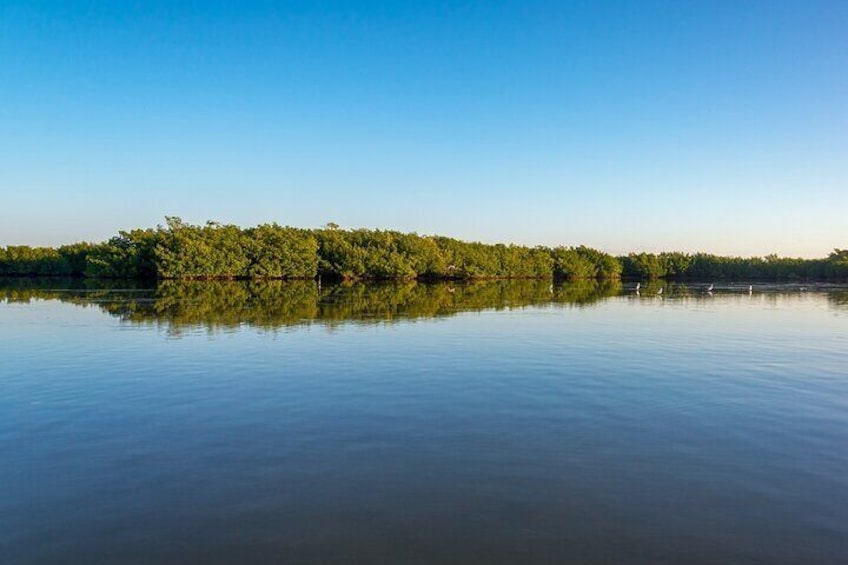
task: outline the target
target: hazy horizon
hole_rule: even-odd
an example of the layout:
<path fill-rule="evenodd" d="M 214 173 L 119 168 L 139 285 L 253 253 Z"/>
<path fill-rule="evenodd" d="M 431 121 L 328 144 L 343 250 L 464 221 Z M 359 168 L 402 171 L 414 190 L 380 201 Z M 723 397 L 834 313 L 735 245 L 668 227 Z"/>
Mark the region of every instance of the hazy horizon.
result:
<path fill-rule="evenodd" d="M 554 246 L 587 245 L 611 253 L 678 251 L 737 256 L 825 257 L 834 247 L 848 248 L 848 106 L 848 4 L 841 2 L 641 2 L 637 3 L 475 2 L 182 3 L 152 2 L 134 6 L 61 1 L 35 3 L 12 0 L 0 6 L 0 193 L 0 245 L 51 245 L 108 239 L 119 230 L 154 226 L 172 214 L 196 224 L 211 220 L 247 226 L 270 222 L 314 229 L 332 221 L 346 228 L 365 227 L 450 236 L 465 240 Z"/>

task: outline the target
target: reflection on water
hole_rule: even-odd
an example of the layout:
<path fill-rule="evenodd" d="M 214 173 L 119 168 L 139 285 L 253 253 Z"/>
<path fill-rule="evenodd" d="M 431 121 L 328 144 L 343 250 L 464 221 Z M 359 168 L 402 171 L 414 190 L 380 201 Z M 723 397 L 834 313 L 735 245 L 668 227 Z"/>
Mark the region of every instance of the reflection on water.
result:
<path fill-rule="evenodd" d="M 174 331 L 187 327 L 228 328 L 244 324 L 267 329 L 318 322 L 330 325 L 342 322 L 390 322 L 396 320 L 448 316 L 460 312 L 524 307 L 552 303 L 580 306 L 592 304 L 606 297 L 619 294 L 622 288 L 619 282 L 598 283 L 590 281 L 554 286 L 550 281 L 522 280 L 518 281 L 486 281 L 463 284 L 404 282 L 400 283 L 319 285 L 313 281 L 204 281 L 192 282 L 162 281 L 153 289 L 117 289 L 109 284 L 92 284 L 76 280 L 76 287 L 57 285 L 56 281 L 26 282 L 0 287 L 0 296 L 11 302 L 26 302 L 34 299 L 55 300 L 83 305 L 95 304 L 104 311 L 128 321 L 166 323 Z"/>
<path fill-rule="evenodd" d="M 25 303 L 34 300 L 55 300 L 85 306 L 95 305 L 107 313 L 128 322 L 163 324 L 175 335 L 189 328 L 224 329 L 246 325 L 264 329 L 320 323 L 330 325 L 346 322 L 368 323 L 443 317 L 471 311 L 496 310 L 551 305 L 582 307 L 594 305 L 608 298 L 620 296 L 642 301 L 706 301 L 721 297 L 753 297 L 773 301 L 794 297 L 802 298 L 804 293 L 825 292 L 832 307 L 848 307 L 848 289 L 833 285 L 808 288 L 796 285 L 759 285 L 755 293 L 746 285 L 727 285 L 708 293 L 706 285 L 651 283 L 638 288 L 615 281 L 579 281 L 562 283 L 543 280 L 482 281 L 465 283 L 424 283 L 410 282 L 386 283 L 320 284 L 313 281 L 164 281 L 150 285 L 129 281 L 34 279 L 8 279 L 0 282 L 0 301 Z"/>
<path fill-rule="evenodd" d="M 393 565 L 400 563 L 510 564 L 591 563 L 663 564 L 766 563 L 777 565 L 848 563 L 848 291 L 831 287 L 720 285 L 645 285 L 585 282 L 559 285 L 544 281 L 483 281 L 467 284 L 322 285 L 312 282 L 169 282 L 150 287 L 118 281 L 18 280 L 0 283 L 0 563 L 275 563 Z M 440 323 L 394 323 L 430 319 Z"/>

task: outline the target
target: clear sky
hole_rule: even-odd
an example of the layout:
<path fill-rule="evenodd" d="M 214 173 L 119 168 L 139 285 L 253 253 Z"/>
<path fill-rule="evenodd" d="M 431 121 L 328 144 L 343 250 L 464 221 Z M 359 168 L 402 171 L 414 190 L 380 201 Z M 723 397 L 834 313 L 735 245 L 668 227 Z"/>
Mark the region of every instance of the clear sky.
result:
<path fill-rule="evenodd" d="M 163 2 L 3 0 L 0 4 L 0 244 L 51 244 L 106 239 L 121 229 L 154 226 L 171 214 L 199 224 L 209 219 L 246 226 L 269 222 L 313 228 L 331 221 L 346 227 L 374 227 L 450 235 L 466 239 L 552 245 L 590 245 L 609 252 L 680 250 L 745 255 L 825 256 L 833 247 L 848 247 L 848 2 L 786 1 L 447 1 Z"/>

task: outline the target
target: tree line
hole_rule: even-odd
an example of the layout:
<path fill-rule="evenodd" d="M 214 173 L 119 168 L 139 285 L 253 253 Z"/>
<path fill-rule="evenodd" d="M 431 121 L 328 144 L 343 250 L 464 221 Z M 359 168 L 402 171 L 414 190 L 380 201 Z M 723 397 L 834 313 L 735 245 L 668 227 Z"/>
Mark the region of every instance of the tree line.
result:
<path fill-rule="evenodd" d="M 430 236 L 386 230 L 342 229 L 332 223 L 321 229 L 305 229 L 269 224 L 248 228 L 211 222 L 194 226 L 176 217 L 167 217 L 164 227 L 124 231 L 102 243 L 78 243 L 54 247 L 0 246 L 0 276 L 77 276 L 130 279 L 306 279 L 317 278 L 356 280 L 523 278 L 677 280 L 848 280 L 848 250 L 838 249 L 823 259 L 780 258 L 775 255 L 748 258 L 720 256 L 702 253 L 634 253 L 618 257 L 584 246 L 537 247 L 469 242 L 442 236 Z"/>

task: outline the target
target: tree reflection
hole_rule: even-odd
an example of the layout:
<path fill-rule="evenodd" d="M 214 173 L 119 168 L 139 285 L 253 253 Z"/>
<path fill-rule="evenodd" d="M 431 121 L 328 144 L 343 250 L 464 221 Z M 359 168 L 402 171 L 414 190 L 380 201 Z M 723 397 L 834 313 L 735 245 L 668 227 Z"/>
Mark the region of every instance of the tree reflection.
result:
<path fill-rule="evenodd" d="M 316 323 L 331 325 L 349 322 L 371 323 L 447 316 L 468 311 L 515 308 L 554 303 L 565 305 L 585 306 L 621 292 L 621 284 L 616 281 L 584 281 L 552 285 L 550 281 L 528 280 L 424 283 L 414 282 L 336 284 L 320 286 L 315 281 L 162 281 L 153 288 L 128 287 L 125 282 L 110 285 L 108 281 L 13 279 L 0 283 L 0 298 L 8 302 L 28 302 L 34 300 L 55 300 L 83 306 L 95 305 L 109 314 L 130 322 L 166 324 L 173 330 L 198 327 L 225 328 L 247 325 L 267 329 Z"/>
<path fill-rule="evenodd" d="M 414 281 L 378 283 L 346 283 L 321 286 L 314 281 L 162 281 L 153 287 L 129 284 L 125 281 L 97 281 L 89 279 L 0 279 L 0 300 L 11 303 L 39 300 L 56 300 L 81 306 L 94 307 L 130 323 L 162 325 L 173 335 L 199 329 L 215 330 L 249 326 L 268 330 L 314 324 L 332 327 L 344 323 L 383 323 L 449 316 L 464 312 L 521 308 L 532 306 L 587 307 L 614 296 L 626 296 L 631 300 L 658 299 L 659 283 L 642 286 L 641 294 L 615 280 L 587 280 L 558 283 L 536 280 L 497 280 L 460 283 L 453 282 L 423 283 Z M 710 300 L 713 296 L 699 287 L 665 284 L 664 299 Z M 826 288 L 830 305 L 841 308 L 848 307 L 848 291 L 843 288 Z M 773 297 L 800 295 L 796 288 L 790 293 L 775 286 L 768 291 Z M 721 294 L 747 295 L 747 286 L 739 289 L 721 289 Z"/>

